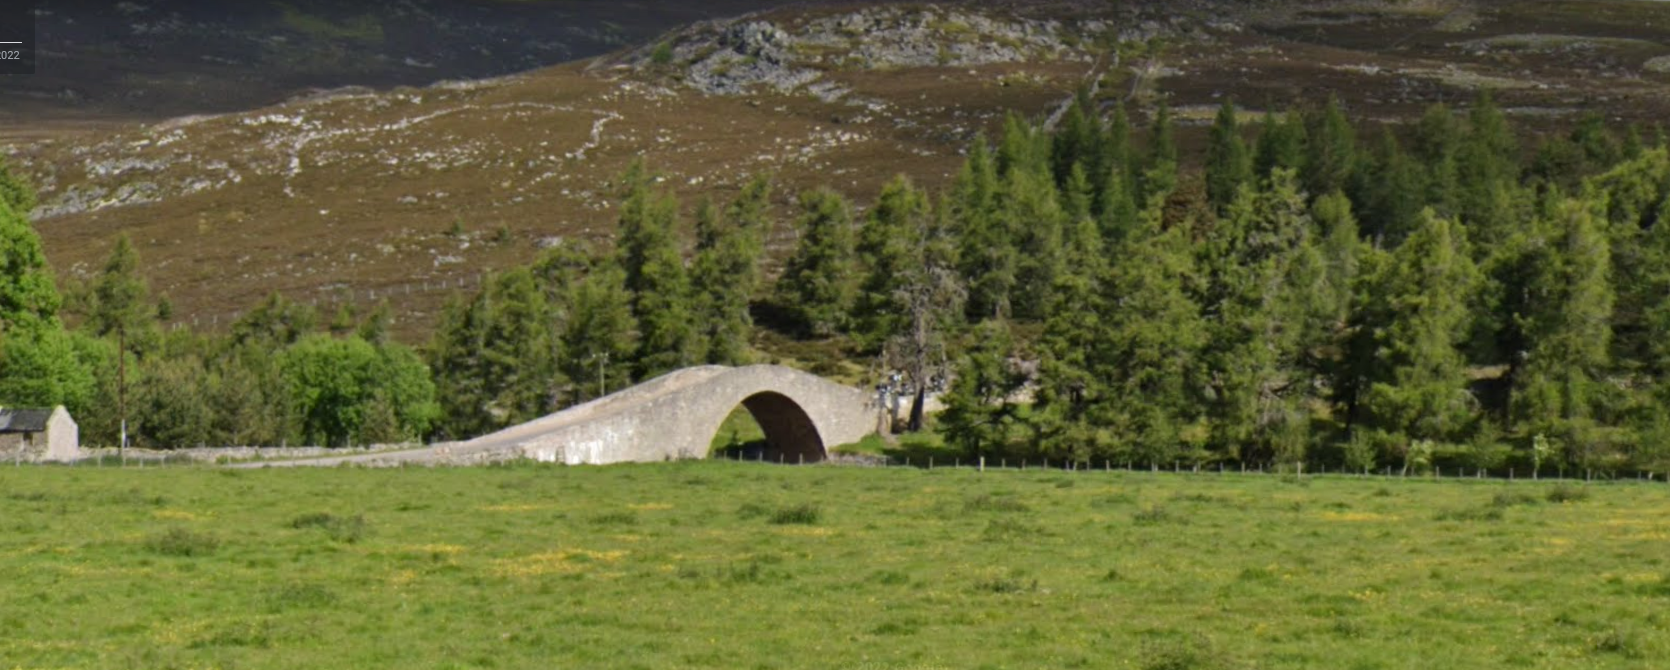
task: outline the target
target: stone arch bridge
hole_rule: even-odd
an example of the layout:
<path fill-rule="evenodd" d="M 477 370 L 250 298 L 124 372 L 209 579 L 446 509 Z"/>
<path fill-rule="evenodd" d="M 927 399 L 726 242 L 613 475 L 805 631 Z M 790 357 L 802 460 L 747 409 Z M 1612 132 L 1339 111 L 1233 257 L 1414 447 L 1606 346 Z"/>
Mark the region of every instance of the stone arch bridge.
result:
<path fill-rule="evenodd" d="M 657 461 L 707 457 L 711 443 L 724 420 L 739 404 L 748 409 L 766 434 L 765 460 L 812 463 L 826 459 L 829 447 L 858 441 L 877 428 L 878 409 L 874 395 L 787 367 L 757 365 L 743 367 L 705 366 L 682 369 L 604 397 L 532 421 L 471 440 L 411 450 L 285 462 L 297 465 L 436 463 L 467 464 L 523 459 L 578 465 Z"/>

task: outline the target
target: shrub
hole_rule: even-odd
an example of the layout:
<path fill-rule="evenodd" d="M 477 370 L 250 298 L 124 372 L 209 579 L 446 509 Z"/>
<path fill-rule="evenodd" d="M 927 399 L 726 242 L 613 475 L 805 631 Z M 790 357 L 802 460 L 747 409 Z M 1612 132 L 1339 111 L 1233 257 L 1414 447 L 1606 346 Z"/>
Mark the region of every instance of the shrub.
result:
<path fill-rule="evenodd" d="M 182 527 L 174 527 L 150 538 L 146 544 L 151 551 L 165 556 L 194 557 L 212 555 L 220 545 L 220 540 L 211 534 L 193 531 Z"/>
<path fill-rule="evenodd" d="M 656 45 L 651 55 L 651 60 L 654 65 L 667 65 L 672 62 L 674 55 L 671 43 L 665 41 Z"/>
<path fill-rule="evenodd" d="M 815 504 L 804 503 L 778 509 L 769 518 L 769 523 L 781 525 L 792 524 L 812 525 L 818 523 L 821 517 L 821 511 Z"/>

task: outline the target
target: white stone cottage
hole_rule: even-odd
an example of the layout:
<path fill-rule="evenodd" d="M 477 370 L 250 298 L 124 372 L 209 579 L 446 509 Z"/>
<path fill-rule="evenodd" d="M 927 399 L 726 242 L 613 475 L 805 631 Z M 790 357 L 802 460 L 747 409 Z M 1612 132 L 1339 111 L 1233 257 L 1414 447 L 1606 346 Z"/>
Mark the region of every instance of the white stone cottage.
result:
<path fill-rule="evenodd" d="M 0 408 L 0 460 L 37 462 L 46 461 L 66 462 L 75 460 L 80 456 L 78 427 L 65 408 L 61 405 L 49 410 L 40 409 Z"/>

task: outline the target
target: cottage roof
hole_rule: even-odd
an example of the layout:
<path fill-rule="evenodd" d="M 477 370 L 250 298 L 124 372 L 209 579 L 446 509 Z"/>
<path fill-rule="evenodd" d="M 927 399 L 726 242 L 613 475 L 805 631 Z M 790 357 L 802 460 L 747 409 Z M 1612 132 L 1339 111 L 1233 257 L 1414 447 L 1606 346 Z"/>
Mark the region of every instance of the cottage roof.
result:
<path fill-rule="evenodd" d="M 40 432 L 44 432 L 54 410 L 46 409 L 0 409 L 0 433 Z"/>

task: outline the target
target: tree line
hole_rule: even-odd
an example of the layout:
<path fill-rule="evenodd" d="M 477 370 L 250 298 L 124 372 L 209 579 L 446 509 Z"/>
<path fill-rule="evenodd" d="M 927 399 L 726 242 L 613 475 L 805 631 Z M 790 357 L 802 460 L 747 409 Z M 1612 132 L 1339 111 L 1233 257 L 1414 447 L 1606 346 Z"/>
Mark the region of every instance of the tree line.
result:
<path fill-rule="evenodd" d="M 387 307 L 362 316 L 343 312 L 323 323 L 312 311 L 275 295 L 220 336 L 157 329 L 165 303 L 148 296 L 131 245 L 120 239 L 102 273 L 63 303 L 25 218 L 33 198 L 18 179 L 1 178 L 0 401 L 69 405 L 93 441 L 111 442 L 123 414 L 141 445 L 351 443 L 477 436 L 684 366 L 750 363 L 754 314 L 780 316 L 771 326 L 805 339 L 838 338 L 847 353 L 898 371 L 913 399 L 907 429 L 936 426 L 949 445 L 968 454 L 1164 463 L 1313 463 L 1358 469 L 1435 465 L 1664 469 L 1670 462 L 1670 229 L 1655 224 L 1670 212 L 1670 164 L 1661 130 L 1650 141 L 1591 116 L 1531 149 L 1487 94 L 1459 113 L 1437 104 L 1413 123 L 1359 128 L 1336 101 L 1243 122 L 1226 102 L 1209 131 L 1200 169 L 1182 167 L 1170 111 L 1155 107 L 1139 133 L 1125 110 L 1082 96 L 1053 129 L 1010 115 L 994 142 L 977 137 L 950 189 L 932 195 L 900 175 L 863 212 L 830 188 L 799 194 L 791 224 L 797 240 L 773 285 L 760 268 L 773 218 L 771 183 L 757 177 L 726 204 L 701 201 L 690 215 L 640 162 L 618 180 L 619 230 L 613 245 L 564 244 L 449 301 L 429 342 L 417 350 L 389 341 Z M 945 412 L 931 420 L 922 410 L 929 390 L 945 387 Z M 80 317 L 73 331 L 58 322 L 59 306 Z"/>

